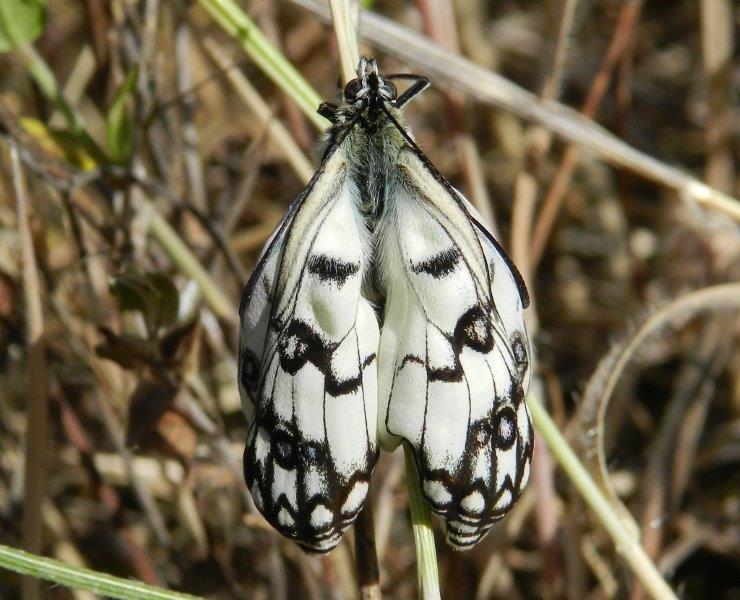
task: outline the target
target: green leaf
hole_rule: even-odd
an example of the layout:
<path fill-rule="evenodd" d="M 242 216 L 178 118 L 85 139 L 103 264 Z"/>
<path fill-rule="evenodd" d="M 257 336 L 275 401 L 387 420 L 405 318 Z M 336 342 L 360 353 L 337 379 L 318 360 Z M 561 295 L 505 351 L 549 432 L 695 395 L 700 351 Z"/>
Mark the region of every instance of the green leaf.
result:
<path fill-rule="evenodd" d="M 47 17 L 46 0 L 0 0 L 0 52 L 8 52 L 20 45 L 32 42 L 38 38 L 44 29 Z"/>
<path fill-rule="evenodd" d="M 127 101 L 135 88 L 138 75 L 138 69 L 134 68 L 128 74 L 116 92 L 115 96 L 106 116 L 106 139 L 110 156 L 113 161 L 120 164 L 125 162 L 130 156 L 133 150 L 134 135 L 133 124 Z"/>

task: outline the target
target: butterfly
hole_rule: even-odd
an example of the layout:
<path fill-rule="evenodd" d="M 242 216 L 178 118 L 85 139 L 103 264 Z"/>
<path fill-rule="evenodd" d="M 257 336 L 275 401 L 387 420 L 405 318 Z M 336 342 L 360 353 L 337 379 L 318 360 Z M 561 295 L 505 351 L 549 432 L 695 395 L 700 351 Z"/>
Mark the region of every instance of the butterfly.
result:
<path fill-rule="evenodd" d="M 380 76 L 375 60 L 362 58 L 354 79 L 345 86 L 341 106 L 323 102 L 318 111 L 332 123 L 318 170 L 267 241 L 243 295 L 240 308 L 239 387 L 248 424 L 243 471 L 256 506 L 271 525 L 311 553 L 333 549 L 363 507 L 380 447 L 390 451 L 404 441 L 412 446 L 425 502 L 446 521 L 446 541 L 455 548 L 471 547 L 513 506 L 527 482 L 533 446 L 533 430 L 524 398 L 529 384 L 529 343 L 522 313 L 530 302 L 522 277 L 473 207 L 430 163 L 405 126 L 400 109 L 430 84 L 425 77 L 403 74 Z M 400 96 L 393 80 L 412 82 Z"/>

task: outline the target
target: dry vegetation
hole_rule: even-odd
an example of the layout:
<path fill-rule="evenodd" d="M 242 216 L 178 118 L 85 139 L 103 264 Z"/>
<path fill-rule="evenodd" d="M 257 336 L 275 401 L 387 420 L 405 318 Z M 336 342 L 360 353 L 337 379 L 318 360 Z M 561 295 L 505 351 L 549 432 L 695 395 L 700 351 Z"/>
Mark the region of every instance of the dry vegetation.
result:
<path fill-rule="evenodd" d="M 238 299 L 260 248 L 309 173 L 317 129 L 195 2 L 172 0 L 55 1 L 41 36 L 30 46 L 0 56 L 0 542 L 118 575 L 214 598 L 347 598 L 357 595 L 353 535 L 327 558 L 310 558 L 267 526 L 255 511 L 242 480 L 240 460 L 245 432 L 234 375 Z M 657 181 L 605 162 L 509 112 L 472 100 L 438 79 L 407 111 L 408 122 L 433 163 L 479 205 L 530 281 L 541 393 L 554 419 L 602 485 L 611 485 L 640 528 L 644 547 L 674 589 L 686 598 L 737 598 L 740 594 L 740 352 L 737 317 L 740 246 L 737 223 Z M 730 0 L 660 2 L 419 0 L 415 2 L 370 2 L 373 10 L 543 97 L 579 110 L 640 150 L 732 196 L 739 193 L 737 96 L 740 69 L 731 44 L 740 13 Z M 601 527 L 540 442 L 530 489 L 511 515 L 470 553 L 452 553 L 437 536 L 443 598 L 641 598 L 644 594 Z M 405 599 L 416 595 L 415 559 L 401 454 L 382 456 L 372 484 L 382 596 Z M 242 4 L 250 16 L 326 100 L 337 98 L 338 57 L 330 28 L 292 3 L 262 0 Z M 76 115 L 66 115 L 48 99 L 31 71 L 45 61 Z M 380 42 L 361 47 L 390 72 L 411 69 Z M 21 597 L 21 578 L 0 568 L 0 597 Z M 658 323 L 638 348 L 625 346 L 656 309 Z M 43 598 L 90 598 L 90 594 L 41 585 Z M 412 70 L 425 75 L 440 67 L 419 54 Z M 688 307 L 670 303 L 680 296 L 712 286 Z M 621 355 L 632 359 L 625 370 L 614 371 Z M 182 241 L 205 270 L 187 261 Z M 39 584 L 25 583 L 27 599 Z"/>

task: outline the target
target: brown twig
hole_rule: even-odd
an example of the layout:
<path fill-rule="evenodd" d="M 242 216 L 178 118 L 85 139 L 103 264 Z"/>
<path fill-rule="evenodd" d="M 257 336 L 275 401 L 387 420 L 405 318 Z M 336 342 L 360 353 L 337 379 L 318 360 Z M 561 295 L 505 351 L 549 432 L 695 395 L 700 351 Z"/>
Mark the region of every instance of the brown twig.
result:
<path fill-rule="evenodd" d="M 360 600 L 377 600 L 381 599 L 379 581 L 379 569 L 375 541 L 372 496 L 368 494 L 363 508 L 357 518 L 355 525 L 355 560 L 357 567 L 357 577 L 360 590 Z"/>

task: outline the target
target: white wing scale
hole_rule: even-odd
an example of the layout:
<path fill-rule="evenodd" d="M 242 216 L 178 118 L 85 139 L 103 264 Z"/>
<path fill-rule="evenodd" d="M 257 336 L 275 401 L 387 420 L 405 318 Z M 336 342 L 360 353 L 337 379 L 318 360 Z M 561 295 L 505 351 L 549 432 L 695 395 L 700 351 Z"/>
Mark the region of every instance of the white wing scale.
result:
<path fill-rule="evenodd" d="M 350 177 L 340 148 L 329 157 L 268 242 L 242 299 L 239 382 L 249 426 L 244 458 L 245 476 L 257 507 L 272 525 L 311 552 L 330 551 L 362 508 L 377 455 L 376 431 L 377 399 L 376 355 L 379 332 L 374 310 L 360 294 L 366 259 L 368 240 L 356 206 L 357 191 Z"/>

